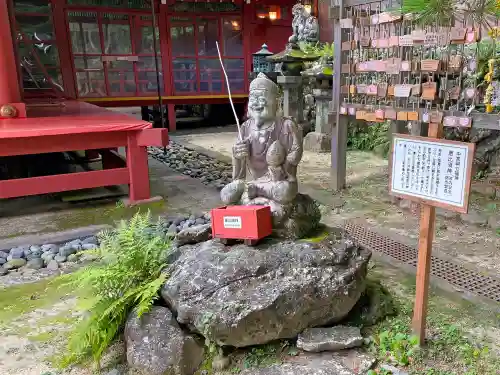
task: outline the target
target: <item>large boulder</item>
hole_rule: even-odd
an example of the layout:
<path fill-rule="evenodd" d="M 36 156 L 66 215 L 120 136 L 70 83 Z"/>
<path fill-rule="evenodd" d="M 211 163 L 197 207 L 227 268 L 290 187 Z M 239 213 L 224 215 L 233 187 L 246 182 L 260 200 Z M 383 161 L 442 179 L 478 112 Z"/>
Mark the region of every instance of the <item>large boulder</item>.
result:
<path fill-rule="evenodd" d="M 242 347 L 266 343 L 272 340 L 295 337 L 306 328 L 320 326 L 337 322 L 344 318 L 357 302 L 364 290 L 368 262 L 372 254 L 368 250 L 357 248 L 349 238 L 337 239 L 332 237 L 316 244 L 306 242 L 288 241 L 283 242 L 269 241 L 256 247 L 241 245 L 228 247 L 216 240 L 180 247 L 176 259 L 166 271 L 170 276 L 161 291 L 161 295 L 177 316 L 178 321 L 217 344 Z"/>
<path fill-rule="evenodd" d="M 150 375 L 192 375 L 199 367 L 203 359 L 203 346 L 193 337 L 182 330 L 169 310 L 165 307 L 153 306 L 150 312 L 144 314 L 138 319 L 136 310 L 132 312 L 128 318 L 125 329 L 126 352 L 128 365 Z"/>

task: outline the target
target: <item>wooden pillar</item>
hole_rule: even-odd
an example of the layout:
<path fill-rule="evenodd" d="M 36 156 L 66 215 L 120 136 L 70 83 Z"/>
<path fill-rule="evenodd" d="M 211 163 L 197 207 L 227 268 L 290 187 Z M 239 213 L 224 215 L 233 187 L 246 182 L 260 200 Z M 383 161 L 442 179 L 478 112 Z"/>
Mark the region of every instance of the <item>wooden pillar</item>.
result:
<path fill-rule="evenodd" d="M 333 21 L 334 39 L 335 50 L 334 51 L 334 71 L 332 105 L 333 113 L 331 117 L 335 123 L 332 126 L 331 157 L 331 187 L 333 191 L 339 191 L 345 188 L 346 182 L 346 164 L 347 138 L 348 116 L 340 115 L 339 110 L 341 98 L 341 80 L 342 52 L 340 47 L 342 42 L 342 30 L 340 26 L 340 20 L 344 14 L 344 0 L 338 0 L 335 5 L 338 7 L 338 14 Z"/>
<path fill-rule="evenodd" d="M 138 145 L 138 137 L 136 133 L 129 132 L 126 153 L 126 161 L 129 174 L 129 199 L 130 203 L 136 203 L 140 201 L 148 200 L 150 197 L 150 184 L 149 179 L 148 156 L 146 147 Z"/>
<path fill-rule="evenodd" d="M 5 0 L 0 2 L 0 106 L 10 103 L 21 103 L 21 96 L 19 80 L 17 72 L 17 66 L 15 54 L 8 6 L 8 2 Z"/>
<path fill-rule="evenodd" d="M 176 118 L 175 105 L 173 104 L 167 104 L 168 120 L 168 127 L 169 131 L 175 131 L 176 129 Z"/>

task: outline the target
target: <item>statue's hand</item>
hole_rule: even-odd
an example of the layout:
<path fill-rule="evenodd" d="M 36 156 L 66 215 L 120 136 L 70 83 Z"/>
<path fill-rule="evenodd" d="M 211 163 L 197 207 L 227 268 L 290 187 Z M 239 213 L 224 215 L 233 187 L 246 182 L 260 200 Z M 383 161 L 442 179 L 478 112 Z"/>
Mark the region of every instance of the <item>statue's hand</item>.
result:
<path fill-rule="evenodd" d="M 233 147 L 233 157 L 236 159 L 240 159 L 238 160 L 244 159 L 248 156 L 249 152 L 249 147 L 247 143 L 242 141 L 238 141 Z"/>
<path fill-rule="evenodd" d="M 253 199 L 257 197 L 258 195 L 258 190 L 256 185 L 249 183 L 247 186 L 247 194 L 249 199 Z"/>

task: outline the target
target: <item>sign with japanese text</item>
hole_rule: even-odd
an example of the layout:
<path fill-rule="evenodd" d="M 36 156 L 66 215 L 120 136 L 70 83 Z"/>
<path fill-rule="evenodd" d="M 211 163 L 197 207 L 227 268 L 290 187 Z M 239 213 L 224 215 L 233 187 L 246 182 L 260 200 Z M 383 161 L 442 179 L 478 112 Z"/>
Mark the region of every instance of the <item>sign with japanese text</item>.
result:
<path fill-rule="evenodd" d="M 396 134 L 393 140 L 391 162 L 390 187 L 390 193 L 396 196 L 463 213 L 467 212 L 468 206 L 472 167 L 475 145 L 471 143 L 466 143 L 428 138 L 409 136 Z"/>

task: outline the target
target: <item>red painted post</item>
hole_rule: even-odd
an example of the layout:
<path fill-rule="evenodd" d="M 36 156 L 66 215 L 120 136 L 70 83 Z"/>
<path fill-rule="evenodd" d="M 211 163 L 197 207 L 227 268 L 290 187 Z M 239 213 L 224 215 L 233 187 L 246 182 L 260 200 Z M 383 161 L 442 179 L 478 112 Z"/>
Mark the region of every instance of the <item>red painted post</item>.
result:
<path fill-rule="evenodd" d="M 139 146 L 138 141 L 138 132 L 129 132 L 128 135 L 126 159 L 127 166 L 129 173 L 130 182 L 129 191 L 129 197 L 130 203 L 136 203 L 139 201 L 150 199 L 150 186 L 149 179 L 148 158 L 147 149 L 143 146 Z"/>
<path fill-rule="evenodd" d="M 7 2 L 7 1 L 0 1 L 0 83 L 0 106 L 10 103 L 21 103 L 21 96 L 14 49 L 11 26 Z"/>
<path fill-rule="evenodd" d="M 169 131 L 175 131 L 176 129 L 176 118 L 175 105 L 173 104 L 167 104 L 168 120 L 168 127 Z"/>

